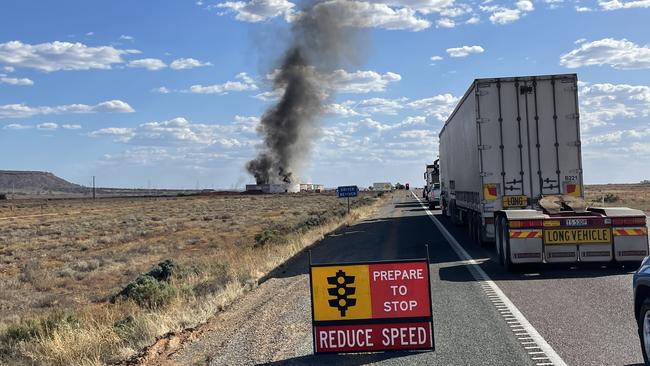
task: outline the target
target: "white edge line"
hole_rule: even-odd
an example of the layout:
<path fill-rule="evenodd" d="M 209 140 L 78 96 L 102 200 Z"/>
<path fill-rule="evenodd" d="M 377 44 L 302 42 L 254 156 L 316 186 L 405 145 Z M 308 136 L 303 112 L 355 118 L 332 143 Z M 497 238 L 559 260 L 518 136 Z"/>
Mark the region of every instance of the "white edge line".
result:
<path fill-rule="evenodd" d="M 427 214 L 443 235 L 460 258 L 468 263 L 468 267 L 474 278 L 478 281 L 486 283 L 496 294 L 521 324 L 522 327 L 528 332 L 530 336 L 540 347 L 552 363 L 556 366 L 568 366 L 565 362 L 536 330 L 514 304 L 502 291 L 498 286 L 465 250 L 444 226 L 422 202 L 412 191 L 410 191 L 424 209 Z"/>

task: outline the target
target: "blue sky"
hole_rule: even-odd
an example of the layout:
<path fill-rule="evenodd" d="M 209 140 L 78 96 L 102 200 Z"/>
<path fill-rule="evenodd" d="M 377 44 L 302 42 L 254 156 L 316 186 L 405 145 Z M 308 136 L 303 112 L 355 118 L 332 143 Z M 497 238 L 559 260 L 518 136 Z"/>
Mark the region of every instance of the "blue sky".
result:
<path fill-rule="evenodd" d="M 255 129 L 263 112 L 274 100 L 268 77 L 288 40 L 288 22 L 302 4 L 281 0 L 226 1 L 4 1 L 0 7 L 0 169 L 47 170 L 79 184 L 88 184 L 94 174 L 101 186 L 234 188 L 253 181 L 243 166 L 253 156 L 260 141 Z M 369 185 L 374 181 L 408 182 L 421 186 L 423 168 L 437 155 L 437 134 L 443 122 L 474 78 L 577 72 L 580 83 L 584 170 L 586 183 L 635 182 L 650 178 L 650 26 L 650 0 L 625 1 L 379 0 L 369 1 L 327 0 L 322 3 L 340 11 L 345 23 L 365 30 L 360 61 L 334 73 L 331 78 L 337 96 L 327 102 L 321 132 L 300 176 L 301 180 L 333 186 L 341 184 Z"/>

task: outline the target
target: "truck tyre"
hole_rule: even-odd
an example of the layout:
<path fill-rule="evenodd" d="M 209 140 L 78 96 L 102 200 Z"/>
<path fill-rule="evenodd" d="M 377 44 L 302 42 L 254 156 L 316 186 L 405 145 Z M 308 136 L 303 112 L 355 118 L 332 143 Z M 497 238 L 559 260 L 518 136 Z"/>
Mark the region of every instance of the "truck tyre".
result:
<path fill-rule="evenodd" d="M 489 244 L 488 243 L 487 241 L 483 240 L 483 230 L 482 221 L 480 215 L 476 214 L 476 233 L 477 241 L 481 247 L 485 247 Z"/>
<path fill-rule="evenodd" d="M 511 257 L 511 252 L 509 234 L 507 220 L 503 219 L 502 231 L 503 239 L 503 256 L 504 256 L 503 260 L 505 269 L 509 272 L 516 271 L 518 266 L 512 262 Z"/>
<path fill-rule="evenodd" d="M 472 244 L 475 240 L 475 235 L 474 228 L 473 215 L 470 221 L 469 220 L 468 231 Z"/>
<path fill-rule="evenodd" d="M 637 319 L 638 325 L 638 329 L 642 352 L 645 364 L 650 365 L 650 310 L 650 298 L 644 299 L 639 312 L 639 319 Z"/>
<path fill-rule="evenodd" d="M 475 241 L 480 245 L 478 246 L 482 246 L 481 237 L 480 238 L 481 227 L 480 218 L 478 214 L 475 214 L 473 220 L 474 218 L 474 223 Z"/>
<path fill-rule="evenodd" d="M 451 212 L 450 212 L 452 223 L 453 223 L 458 226 L 462 225 L 462 222 L 460 218 L 460 213 L 456 205 L 455 201 L 452 201 L 451 206 Z"/>
<path fill-rule="evenodd" d="M 496 235 L 496 250 L 499 263 L 499 264 L 503 266 L 504 264 L 502 252 L 503 252 L 503 232 L 502 228 L 503 224 L 503 219 L 499 216 L 496 221 L 496 225 L 495 229 Z"/>

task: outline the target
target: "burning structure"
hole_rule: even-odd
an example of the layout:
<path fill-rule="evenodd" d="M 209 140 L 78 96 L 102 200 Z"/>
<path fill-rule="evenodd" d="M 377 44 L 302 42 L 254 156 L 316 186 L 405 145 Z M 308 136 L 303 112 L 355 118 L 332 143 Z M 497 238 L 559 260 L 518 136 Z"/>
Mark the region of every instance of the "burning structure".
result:
<path fill-rule="evenodd" d="M 281 59 L 278 68 L 271 75 L 274 90 L 281 92 L 281 96 L 277 102 L 266 110 L 262 117 L 258 131 L 263 138 L 263 142 L 258 149 L 257 157 L 246 164 L 247 171 L 254 176 L 257 185 L 287 184 L 291 186 L 297 182 L 300 171 L 310 154 L 313 143 L 320 133 L 320 117 L 323 111 L 323 102 L 330 98 L 333 90 L 329 75 L 335 70 L 356 59 L 357 28 L 342 23 L 343 18 L 336 9 L 329 7 L 323 2 L 311 2 L 298 12 L 291 24 L 291 35 L 288 47 Z"/>
<path fill-rule="evenodd" d="M 246 191 L 249 192 L 272 193 L 295 193 L 300 192 L 300 184 L 280 183 L 282 184 L 250 184 L 246 185 Z"/>

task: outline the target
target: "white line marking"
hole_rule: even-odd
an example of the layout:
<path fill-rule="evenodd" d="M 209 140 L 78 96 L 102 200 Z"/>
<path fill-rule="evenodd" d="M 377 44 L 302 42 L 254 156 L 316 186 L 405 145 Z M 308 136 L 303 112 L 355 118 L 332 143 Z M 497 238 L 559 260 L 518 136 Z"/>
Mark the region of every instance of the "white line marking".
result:
<path fill-rule="evenodd" d="M 440 231 L 448 242 L 452 248 L 461 259 L 466 262 L 469 269 L 473 276 L 478 282 L 488 285 L 492 291 L 498 295 L 501 300 L 519 321 L 530 336 L 540 347 L 539 347 L 552 363 L 548 363 L 557 366 L 568 366 L 565 362 L 557 353 L 546 341 L 498 286 L 479 265 L 477 261 L 472 258 L 444 226 L 422 202 L 413 192 L 411 192 L 416 199 L 424 209 L 428 216 Z"/>

